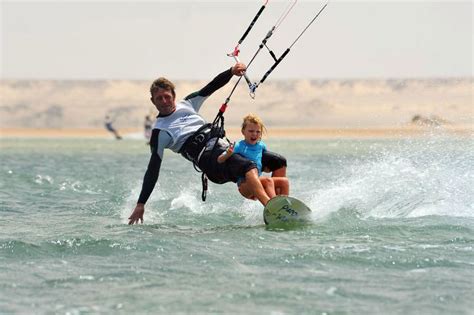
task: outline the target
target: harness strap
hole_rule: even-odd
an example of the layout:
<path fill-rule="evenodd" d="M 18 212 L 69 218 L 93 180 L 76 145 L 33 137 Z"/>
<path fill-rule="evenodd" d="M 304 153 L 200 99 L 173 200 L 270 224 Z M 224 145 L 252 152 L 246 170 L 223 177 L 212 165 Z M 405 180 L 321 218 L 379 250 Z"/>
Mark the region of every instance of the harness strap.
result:
<path fill-rule="evenodd" d="M 201 196 L 203 201 L 206 201 L 208 186 L 208 177 L 199 167 L 199 161 L 204 152 L 210 148 L 206 148 L 211 139 L 216 139 L 212 149 L 212 153 L 217 147 L 216 145 L 219 138 L 225 138 L 225 131 L 223 125 L 224 119 L 221 114 L 212 124 L 206 124 L 201 127 L 187 139 L 179 151 L 181 155 L 193 163 L 193 166 L 197 172 L 201 172 L 202 192 Z"/>
<path fill-rule="evenodd" d="M 206 201 L 208 186 L 208 180 L 207 175 L 203 172 L 201 176 L 202 184 L 202 193 L 201 198 L 202 196 L 202 201 Z"/>

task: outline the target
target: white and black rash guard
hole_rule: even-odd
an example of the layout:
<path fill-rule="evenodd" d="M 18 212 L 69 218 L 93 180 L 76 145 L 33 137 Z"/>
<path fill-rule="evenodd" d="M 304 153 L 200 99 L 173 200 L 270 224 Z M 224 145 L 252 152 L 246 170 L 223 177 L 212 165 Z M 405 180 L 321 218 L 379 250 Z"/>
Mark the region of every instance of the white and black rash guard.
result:
<path fill-rule="evenodd" d="M 214 92 L 229 82 L 232 77 L 232 68 L 221 73 L 216 77 L 202 89 L 189 95 L 184 99 L 180 101 L 176 104 L 176 110 L 172 113 L 168 115 L 158 115 L 157 119 L 153 128 L 150 140 L 151 155 L 147 170 L 144 177 L 142 189 L 137 203 L 146 203 L 154 188 L 158 179 L 160 169 L 163 158 L 164 149 L 167 148 L 177 153 L 188 138 L 190 136 L 206 123 L 204 119 L 197 113 L 205 100 Z"/>

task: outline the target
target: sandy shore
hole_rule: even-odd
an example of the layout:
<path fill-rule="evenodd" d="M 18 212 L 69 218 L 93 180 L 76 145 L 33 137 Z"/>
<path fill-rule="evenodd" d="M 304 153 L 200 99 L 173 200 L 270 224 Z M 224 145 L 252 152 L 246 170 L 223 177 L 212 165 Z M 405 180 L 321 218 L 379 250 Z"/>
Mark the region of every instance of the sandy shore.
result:
<path fill-rule="evenodd" d="M 360 138 L 399 138 L 424 136 L 432 134 L 444 134 L 469 137 L 474 135 L 474 128 L 467 126 L 450 126 L 435 128 L 431 128 L 419 126 L 404 126 L 402 127 L 366 128 L 298 128 L 294 127 L 280 128 L 269 127 L 264 138 L 269 139 L 275 139 L 279 138 L 288 139 L 305 139 Z M 0 128 L 0 138 L 108 138 L 113 136 L 104 129 L 66 129 L 26 128 Z M 138 129 L 123 129 L 119 132 L 125 139 L 130 138 L 139 138 L 143 136 L 143 131 Z M 241 139 L 240 128 L 227 128 L 227 136 L 231 139 Z"/>
<path fill-rule="evenodd" d="M 407 130 L 402 126 L 409 126 L 417 116 L 422 121 L 439 123 L 445 126 L 463 126 L 474 123 L 473 99 L 474 83 L 472 78 L 445 79 L 311 80 L 290 80 L 265 82 L 265 87 L 261 89 L 255 99 L 250 98 L 244 86 L 237 88 L 225 116 L 226 127 L 239 126 L 244 116 L 250 113 L 258 114 L 269 128 L 269 138 L 275 135 L 292 137 L 296 135 L 310 137 L 355 135 L 361 136 L 414 133 L 418 133 L 419 129 Z M 106 114 L 114 120 L 114 127 L 125 134 L 132 128 L 130 132 L 141 133 L 145 115 L 155 117 L 157 113 L 146 92 L 149 87 L 149 81 L 119 80 L 80 81 L 34 80 L 0 80 L 0 127 L 4 134 L 42 134 L 43 132 L 20 131 L 16 128 L 62 128 L 58 130 L 44 130 L 50 136 L 70 135 L 91 136 L 98 134 L 107 135 L 103 126 Z M 221 103 L 228 97 L 230 86 L 217 91 L 209 98 L 199 112 L 206 121 L 213 121 Z M 178 100 L 203 87 L 207 81 L 177 81 Z"/>

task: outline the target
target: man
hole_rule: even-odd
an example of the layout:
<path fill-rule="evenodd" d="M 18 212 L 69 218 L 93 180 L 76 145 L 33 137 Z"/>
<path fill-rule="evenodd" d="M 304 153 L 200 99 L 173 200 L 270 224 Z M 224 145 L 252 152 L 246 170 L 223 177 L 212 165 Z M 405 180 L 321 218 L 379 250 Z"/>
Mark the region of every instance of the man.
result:
<path fill-rule="evenodd" d="M 239 177 L 244 177 L 253 193 L 253 197 L 265 205 L 269 199 L 259 179 L 257 168 L 255 163 L 237 154 L 228 159 L 225 163 L 218 163 L 217 159 L 220 154 L 227 149 L 227 143 L 221 139 L 212 136 L 210 127 L 198 113 L 203 102 L 214 92 L 229 82 L 233 75 L 241 76 L 245 73 L 246 67 L 243 63 L 236 63 L 233 67 L 221 73 L 202 89 L 189 95 L 183 101 L 175 102 L 175 88 L 172 82 L 164 78 L 160 78 L 154 81 L 150 88 L 151 100 L 156 107 L 159 113 L 153 129 L 150 141 L 151 157 L 144 177 L 142 189 L 136 206 L 129 218 L 129 224 L 143 222 L 144 206 L 152 192 L 157 181 L 165 147 L 181 154 L 200 168 L 211 181 L 219 184 L 231 181 L 236 182 Z M 262 158 L 263 170 L 273 172 L 273 176 L 286 177 L 286 159 L 278 154 L 269 152 Z"/>
<path fill-rule="evenodd" d="M 150 117 L 150 115 L 146 115 L 145 117 L 144 126 L 144 136 L 147 141 L 148 146 L 150 143 L 151 134 L 152 132 L 153 122 Z"/>
<path fill-rule="evenodd" d="M 106 115 L 105 118 L 104 125 L 106 129 L 110 132 L 114 134 L 114 135 L 117 140 L 121 140 L 122 138 L 118 133 L 118 131 L 114 128 L 112 124 L 113 124 L 114 120 L 108 115 Z"/>

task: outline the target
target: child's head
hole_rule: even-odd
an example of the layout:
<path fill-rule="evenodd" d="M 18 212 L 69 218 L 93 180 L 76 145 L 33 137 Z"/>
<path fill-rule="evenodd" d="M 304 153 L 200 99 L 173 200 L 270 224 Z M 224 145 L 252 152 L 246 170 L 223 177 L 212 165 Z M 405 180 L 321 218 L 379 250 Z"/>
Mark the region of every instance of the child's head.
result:
<path fill-rule="evenodd" d="M 262 120 L 256 115 L 251 113 L 246 116 L 243 119 L 242 127 L 241 131 L 244 136 L 246 142 L 254 144 L 261 140 L 262 135 L 266 130 Z"/>

